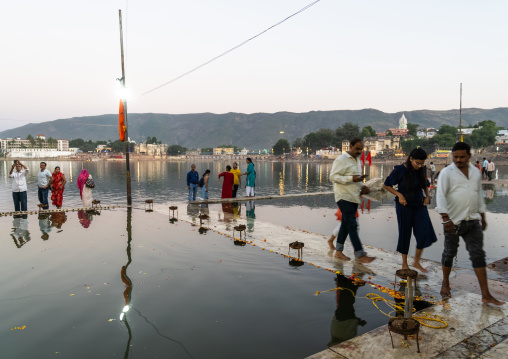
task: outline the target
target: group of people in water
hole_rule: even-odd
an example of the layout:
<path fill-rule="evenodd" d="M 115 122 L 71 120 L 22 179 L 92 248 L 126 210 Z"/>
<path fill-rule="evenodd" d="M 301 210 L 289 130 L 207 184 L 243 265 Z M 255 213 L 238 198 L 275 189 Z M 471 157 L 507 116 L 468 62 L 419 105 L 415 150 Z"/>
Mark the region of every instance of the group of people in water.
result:
<path fill-rule="evenodd" d="M 498 305 L 505 304 L 493 297 L 489 291 L 486 272 L 486 255 L 483 249 L 483 232 L 487 226 L 481 182 L 482 174 L 470 163 L 471 149 L 467 143 L 457 142 L 452 149 L 453 163 L 442 170 L 439 175 L 439 182 L 436 193 L 436 211 L 440 214 L 445 235 L 442 262 L 443 277 L 441 294 L 444 299 L 451 298 L 450 277 L 453 261 L 457 254 L 460 237 L 465 241 L 481 290 L 483 302 Z M 415 148 L 410 153 L 405 163 L 395 166 L 384 182 L 384 189 L 395 195 L 395 205 L 398 227 L 397 251 L 402 255 L 402 269 L 409 269 L 408 256 L 411 236 L 415 235 L 416 249 L 412 266 L 421 272 L 428 272 L 420 263 L 423 251 L 438 240 L 432 224 L 427 207 L 431 200 L 425 162 L 428 158 L 426 151 L 421 148 Z M 362 169 L 359 157 L 363 151 L 364 145 L 362 139 L 356 138 L 350 141 L 350 149 L 334 161 L 330 175 L 330 179 L 334 187 L 335 199 L 342 216 L 341 224 L 327 242 L 330 248 L 335 250 L 334 257 L 347 261 L 351 259 L 343 253 L 345 240 L 349 236 L 353 246 L 356 261 L 360 263 L 369 263 L 377 259 L 365 253 L 359 236 L 356 215 L 361 195 L 370 193 L 370 189 L 362 183 L 367 176 L 362 174 Z M 335 249 L 332 242 L 336 237 Z"/>
<path fill-rule="evenodd" d="M 233 168 L 229 165 L 226 166 L 226 170 L 218 175 L 218 182 L 220 183 L 222 178 L 222 187 L 221 198 L 237 198 L 238 189 L 241 188 L 241 176 L 246 176 L 245 191 L 246 189 L 246 197 L 255 197 L 255 186 L 256 172 L 251 158 L 246 158 L 247 167 L 245 173 L 241 173 L 239 168 L 237 162 L 233 162 Z M 210 175 L 211 171 L 207 168 L 201 178 L 196 170 L 196 165 L 192 163 L 191 170 L 187 174 L 188 200 L 191 201 L 195 201 L 198 189 L 198 187 L 201 188 L 201 199 L 204 200 L 208 199 L 208 195 Z"/>
<path fill-rule="evenodd" d="M 67 181 L 59 166 L 56 166 L 53 172 L 48 171 L 46 162 L 41 162 L 37 177 L 39 206 L 43 210 L 49 209 L 49 193 L 51 190 L 51 197 L 52 205 L 59 209 L 62 207 L 64 191 Z M 18 160 L 15 159 L 8 176 L 12 178 L 12 194 L 15 211 L 27 211 L 27 191 L 28 189 L 26 180 L 29 173 L 29 168 Z M 77 184 L 84 207 L 92 207 L 92 192 L 95 185 L 91 175 L 84 168 L 78 177 Z"/>

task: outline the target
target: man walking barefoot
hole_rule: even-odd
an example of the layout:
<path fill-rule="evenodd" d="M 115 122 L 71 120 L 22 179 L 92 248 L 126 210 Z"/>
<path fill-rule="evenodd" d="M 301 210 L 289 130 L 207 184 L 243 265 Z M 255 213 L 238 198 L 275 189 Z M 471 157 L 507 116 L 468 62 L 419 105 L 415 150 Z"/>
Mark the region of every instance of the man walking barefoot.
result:
<path fill-rule="evenodd" d="M 358 224 L 355 216 L 360 200 L 360 194 L 369 194 L 370 190 L 367 186 L 362 186 L 361 183 L 365 177 L 361 175 L 362 171 L 359 157 L 363 150 L 364 145 L 361 139 L 356 138 L 351 140 L 350 145 L 350 150 L 344 153 L 334 161 L 330 175 L 330 180 L 333 184 L 335 196 L 335 200 L 342 214 L 342 222 L 337 236 L 336 249 L 334 257 L 345 260 L 351 259 L 343 254 L 344 244 L 348 234 L 353 245 L 355 252 L 356 261 L 362 263 L 371 263 L 376 257 L 369 257 L 364 250 L 358 234 Z"/>
<path fill-rule="evenodd" d="M 483 232 L 486 228 L 485 204 L 482 195 L 481 176 L 478 170 L 469 163 L 471 156 L 470 146 L 463 142 L 457 142 L 452 149 L 453 164 L 442 170 L 439 179 L 439 184 L 436 195 L 437 205 L 436 209 L 441 215 L 445 233 L 445 239 L 442 263 L 443 279 L 441 293 L 444 300 L 451 297 L 449 277 L 451 272 L 454 256 L 456 258 L 460 236 L 464 240 L 476 275 L 480 286 L 483 302 L 502 306 L 504 302 L 499 301 L 490 294 L 487 281 L 485 253 L 483 249 Z"/>

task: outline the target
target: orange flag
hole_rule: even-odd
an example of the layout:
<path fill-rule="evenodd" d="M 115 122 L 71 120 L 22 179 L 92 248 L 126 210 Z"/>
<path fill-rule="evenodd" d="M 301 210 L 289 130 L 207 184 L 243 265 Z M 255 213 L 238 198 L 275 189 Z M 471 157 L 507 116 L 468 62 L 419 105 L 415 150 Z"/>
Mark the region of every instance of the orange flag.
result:
<path fill-rule="evenodd" d="M 125 131 L 126 129 L 124 119 L 125 118 L 124 113 L 124 105 L 122 100 L 120 100 L 119 109 L 119 137 L 122 142 L 126 141 L 125 140 Z"/>

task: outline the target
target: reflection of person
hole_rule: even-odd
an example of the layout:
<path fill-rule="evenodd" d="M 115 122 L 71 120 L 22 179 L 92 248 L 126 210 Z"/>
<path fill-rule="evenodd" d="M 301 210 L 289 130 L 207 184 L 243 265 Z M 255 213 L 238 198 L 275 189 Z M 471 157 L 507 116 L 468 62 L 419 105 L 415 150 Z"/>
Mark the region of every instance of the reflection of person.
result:
<path fill-rule="evenodd" d="M 81 225 L 85 228 L 89 228 L 90 225 L 93 219 L 93 217 L 94 211 L 91 210 L 87 211 L 82 210 L 78 211 L 78 218 Z"/>
<path fill-rule="evenodd" d="M 430 204 L 430 197 L 428 188 L 429 184 L 426 178 L 426 171 L 424 164 L 427 157 L 426 151 L 421 148 L 415 148 L 411 152 L 407 159 L 406 163 L 402 165 L 397 165 L 384 182 L 384 188 L 389 192 L 395 195 L 395 203 L 399 234 L 398 239 L 397 250 L 402 256 L 402 269 L 409 269 L 407 261 L 407 256 L 409 251 L 411 235 L 413 234 L 416 240 L 416 251 L 413 264 L 412 265 L 420 271 L 427 273 L 428 271 L 420 265 L 420 259 L 424 248 L 428 247 L 437 240 L 428 212 L 427 205 Z M 399 190 L 392 188 L 397 185 Z"/>
<path fill-rule="evenodd" d="M 42 234 L 41 238 L 44 240 L 48 240 L 49 238 L 49 233 L 51 232 L 52 228 L 49 218 L 49 215 L 46 213 L 40 213 L 38 217 L 39 221 L 39 227 Z"/>
<path fill-rule="evenodd" d="M 11 233 L 11 237 L 13 238 L 15 245 L 19 248 L 25 244 L 31 239 L 30 234 L 28 230 L 28 224 L 27 215 L 15 215 L 13 218 L 13 233 Z"/>
<path fill-rule="evenodd" d="M 234 182 L 233 189 L 232 198 L 236 198 L 237 196 L 237 192 L 239 187 L 241 187 L 241 172 L 238 166 L 237 162 L 233 162 L 233 168 L 229 171 L 234 174 Z"/>
<path fill-rule="evenodd" d="M 489 181 L 493 180 L 492 179 L 492 176 L 495 170 L 495 164 L 491 161 L 493 160 L 489 159 L 486 168 L 487 176 Z"/>
<path fill-rule="evenodd" d="M 60 170 L 60 167 L 56 166 L 52 176 L 50 188 L 52 192 L 52 196 L 51 197 L 53 206 L 54 204 L 59 210 L 62 206 L 64 187 L 66 183 L 66 179 L 64 175 Z"/>
<path fill-rule="evenodd" d="M 40 171 L 38 171 L 38 198 L 41 205 L 42 203 L 42 209 L 46 210 L 49 209 L 48 200 L 48 196 L 49 192 L 50 182 L 52 175 L 50 171 L 46 169 L 46 163 L 41 161 L 40 166 Z"/>
<path fill-rule="evenodd" d="M 331 324 L 331 340 L 328 344 L 329 348 L 357 336 L 359 325 L 364 326 L 367 321 L 362 320 L 356 316 L 354 306 L 356 293 L 359 285 L 355 285 L 352 280 L 342 275 L 337 274 L 336 285 L 340 288 L 336 292 L 336 309 Z M 366 285 L 363 281 L 360 285 Z"/>
<path fill-rule="evenodd" d="M 255 182 L 256 174 L 254 169 L 254 165 L 251 158 L 246 158 L 247 167 L 246 172 L 241 175 L 247 175 L 246 182 L 246 196 L 251 197 L 255 196 Z"/>
<path fill-rule="evenodd" d="M 16 211 L 27 211 L 27 188 L 26 177 L 29 173 L 29 169 L 18 160 L 15 160 L 15 163 L 13 164 L 9 173 L 9 177 L 13 178 L 12 187 L 12 194 L 15 210 Z"/>
<path fill-rule="evenodd" d="M 80 174 L 77 181 L 77 185 L 80 190 L 80 194 L 82 201 L 83 207 L 88 208 L 92 207 L 92 192 L 95 185 L 91 176 L 86 169 L 83 169 Z"/>
<path fill-rule="evenodd" d="M 486 270 L 486 257 L 483 247 L 483 231 L 487 226 L 485 213 L 486 209 L 482 194 L 481 178 L 475 167 L 469 163 L 471 156 L 470 146 L 463 142 L 457 142 L 452 149 L 453 163 L 441 172 L 436 198 L 437 202 L 436 210 L 440 213 L 443 221 L 445 235 L 444 250 L 442 256 L 443 281 L 441 291 L 441 295 L 446 299 L 451 297 L 449 276 L 451 272 L 453 261 L 457 254 L 460 236 L 464 241 L 480 286 L 483 302 L 498 305 L 504 304 L 493 297 L 489 291 Z"/>
<path fill-rule="evenodd" d="M 344 244 L 348 234 L 354 248 L 356 260 L 362 263 L 368 263 L 373 261 L 376 257 L 369 257 L 364 250 L 358 234 L 358 224 L 355 216 L 360 202 L 360 194 L 369 194 L 370 190 L 367 186 L 362 186 L 361 183 L 365 177 L 361 176 L 362 169 L 359 157 L 363 150 L 364 145 L 361 139 L 355 138 L 350 141 L 350 150 L 345 152 L 334 160 L 330 176 L 330 180 L 333 184 L 335 196 L 335 200 L 342 214 L 342 220 L 337 239 L 335 257 L 345 260 L 351 259 L 343 254 Z"/>
<path fill-rule="evenodd" d="M 61 229 L 64 222 L 65 223 L 67 219 L 67 216 L 65 212 L 52 212 L 51 214 L 51 218 L 50 218 L 52 226 L 58 228 L 56 229 Z"/>
<path fill-rule="evenodd" d="M 191 169 L 192 170 L 187 173 L 187 184 L 189 192 L 188 195 L 188 200 L 190 201 L 194 201 L 196 200 L 196 196 L 199 179 L 199 175 L 197 171 L 195 170 L 196 168 L 195 164 L 191 164 Z"/>
<path fill-rule="evenodd" d="M 249 232 L 252 232 L 253 230 L 255 219 L 255 202 L 253 201 L 247 201 L 245 205 L 245 209 L 247 220 L 247 227 L 249 230 Z"/>
<path fill-rule="evenodd" d="M 223 181 L 221 198 L 232 198 L 233 187 L 234 181 L 234 175 L 230 172 L 229 171 L 231 170 L 231 166 L 227 165 L 226 168 L 226 172 L 223 172 L 218 175 L 219 182 L 220 184 L 220 177 L 224 177 Z"/>
<path fill-rule="evenodd" d="M 208 199 L 208 183 L 209 179 L 210 171 L 208 168 L 203 175 L 203 185 L 201 189 L 201 199 Z"/>

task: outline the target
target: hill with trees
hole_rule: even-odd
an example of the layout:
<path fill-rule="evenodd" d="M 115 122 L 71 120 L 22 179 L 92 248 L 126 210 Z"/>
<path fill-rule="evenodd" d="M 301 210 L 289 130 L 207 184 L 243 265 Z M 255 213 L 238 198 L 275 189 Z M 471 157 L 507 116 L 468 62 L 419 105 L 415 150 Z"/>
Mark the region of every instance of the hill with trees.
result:
<path fill-rule="evenodd" d="M 348 122 L 358 125 L 359 130 L 371 126 L 364 131 L 385 131 L 390 128 L 398 128 L 398 121 L 403 112 L 409 123 L 418 124 L 422 127 L 440 128 L 443 124 L 457 127 L 459 119 L 458 110 L 438 111 L 423 110 L 387 113 L 373 109 L 359 110 L 317 111 L 302 113 L 279 112 L 271 114 L 265 113 L 244 114 L 240 113 L 215 114 L 209 113 L 176 115 L 148 113 L 140 114 L 133 113 L 128 115 L 129 137 L 138 142 L 145 141 L 147 137 L 156 134 L 158 142 L 190 148 L 216 147 L 220 144 L 227 144 L 250 149 L 269 149 L 280 139 L 285 138 L 291 143 L 321 129 L 337 129 Z M 118 139 L 118 116 L 114 114 L 63 119 L 39 123 L 31 123 L 21 127 L 0 132 L 0 138 L 26 137 L 30 135 L 42 134 L 57 139 L 82 139 L 86 141 L 109 140 L 113 142 Z M 508 126 L 508 108 L 484 109 L 471 108 L 462 110 L 463 127 L 489 120 L 504 128 Z"/>

